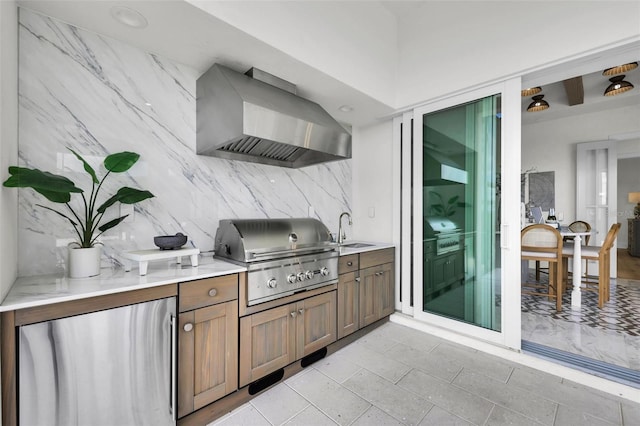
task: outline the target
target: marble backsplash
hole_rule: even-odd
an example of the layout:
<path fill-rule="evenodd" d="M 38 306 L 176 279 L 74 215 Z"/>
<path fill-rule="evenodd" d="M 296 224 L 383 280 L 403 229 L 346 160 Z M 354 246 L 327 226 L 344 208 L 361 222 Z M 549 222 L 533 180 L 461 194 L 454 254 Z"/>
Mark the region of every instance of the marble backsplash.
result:
<path fill-rule="evenodd" d="M 126 150 L 141 154 L 140 161 L 127 173 L 110 175 L 102 189 L 104 200 L 123 185 L 149 190 L 156 196 L 136 205 L 132 220 L 127 220 L 103 235 L 103 268 L 118 265 L 119 253 L 124 251 L 154 248 L 153 236 L 183 232 L 202 252 L 211 251 L 219 219 L 234 218 L 316 217 L 336 233 L 340 211 L 351 211 L 351 160 L 345 160 L 293 170 L 195 155 L 196 113 L 195 91 L 198 71 L 115 40 L 86 31 L 25 9 L 20 9 L 19 48 L 19 164 L 66 176 L 85 189 L 90 191 L 90 180 L 81 165 L 66 148 L 71 148 L 86 158 L 102 177 L 105 171 L 101 164 L 106 155 Z M 30 189 L 19 191 L 19 220 L 18 243 L 20 277 L 65 271 L 67 244 L 73 240 L 73 229 L 66 220 L 36 204 L 60 208 L 65 206 L 51 203 Z M 109 213 L 114 218 L 118 213 L 118 206 L 114 206 Z"/>

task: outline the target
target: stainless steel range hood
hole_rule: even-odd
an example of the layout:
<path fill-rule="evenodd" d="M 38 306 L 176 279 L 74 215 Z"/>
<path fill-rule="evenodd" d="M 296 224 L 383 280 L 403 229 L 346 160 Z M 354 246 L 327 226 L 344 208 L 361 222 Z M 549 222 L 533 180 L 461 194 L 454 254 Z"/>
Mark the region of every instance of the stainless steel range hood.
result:
<path fill-rule="evenodd" d="M 351 158 L 351 134 L 317 104 L 296 95 L 294 85 L 254 68 L 244 75 L 216 63 L 197 80 L 197 129 L 196 154 L 295 168 L 320 163 Z"/>

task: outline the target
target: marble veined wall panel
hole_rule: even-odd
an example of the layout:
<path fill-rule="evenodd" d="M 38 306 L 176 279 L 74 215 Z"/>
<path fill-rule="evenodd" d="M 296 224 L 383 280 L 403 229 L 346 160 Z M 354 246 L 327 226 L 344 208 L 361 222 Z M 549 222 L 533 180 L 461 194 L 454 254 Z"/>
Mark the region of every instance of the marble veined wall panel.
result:
<path fill-rule="evenodd" d="M 195 95 L 197 72 L 190 68 L 115 40 L 86 31 L 21 8 L 19 35 L 19 163 L 66 176 L 90 192 L 90 180 L 80 164 L 66 148 L 71 148 L 85 157 L 102 176 L 105 171 L 101 164 L 106 155 L 125 150 L 135 151 L 141 155 L 140 161 L 127 173 L 110 175 L 103 188 L 102 200 L 123 185 L 150 190 L 156 197 L 136 204 L 133 220 L 122 223 L 103 235 L 103 268 L 117 265 L 118 254 L 124 251 L 154 248 L 153 236 L 184 232 L 202 252 L 211 251 L 219 219 L 241 217 L 246 218 L 307 217 L 312 206 L 314 215 L 336 233 L 340 211 L 351 211 L 351 160 L 346 160 L 296 169 L 289 169 L 195 155 L 196 129 L 196 108 Z M 67 220 L 35 204 L 65 208 L 61 205 L 50 203 L 30 189 L 19 191 L 19 272 L 21 276 L 65 271 L 66 246 L 73 238 L 73 229 Z M 119 210 L 116 205 L 108 215 L 115 218 Z M 80 197 L 74 196 L 73 203 L 80 203 Z"/>

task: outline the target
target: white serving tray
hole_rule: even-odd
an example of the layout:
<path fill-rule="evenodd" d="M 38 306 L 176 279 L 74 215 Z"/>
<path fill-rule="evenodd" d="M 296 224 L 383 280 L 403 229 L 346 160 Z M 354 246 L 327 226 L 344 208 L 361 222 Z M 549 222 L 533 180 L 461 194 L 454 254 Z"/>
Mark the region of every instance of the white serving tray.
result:
<path fill-rule="evenodd" d="M 162 260 L 174 258 L 176 259 L 176 263 L 180 264 L 183 256 L 190 256 L 191 264 L 194 268 L 198 266 L 198 256 L 201 251 L 197 248 L 182 248 L 184 249 L 168 250 L 152 249 L 124 252 L 121 254 L 123 258 L 139 262 L 139 275 L 146 275 L 149 261 Z M 124 263 L 125 271 L 129 272 L 132 268 L 132 262 L 125 261 Z"/>

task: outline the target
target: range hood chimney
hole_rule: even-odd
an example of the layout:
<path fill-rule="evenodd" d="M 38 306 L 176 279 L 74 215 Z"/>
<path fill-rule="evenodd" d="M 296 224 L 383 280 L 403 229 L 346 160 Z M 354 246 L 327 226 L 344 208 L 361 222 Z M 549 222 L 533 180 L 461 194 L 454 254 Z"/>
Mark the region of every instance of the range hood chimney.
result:
<path fill-rule="evenodd" d="M 252 67 L 245 75 L 218 64 L 214 65 L 197 80 L 197 127 L 196 154 L 295 168 L 326 162 L 351 158 L 351 134 L 317 104 L 295 95 L 295 85 Z"/>

